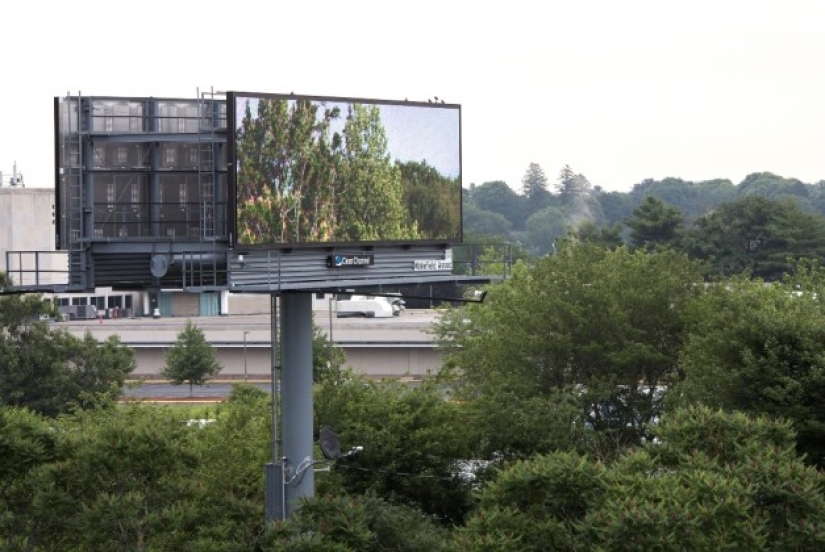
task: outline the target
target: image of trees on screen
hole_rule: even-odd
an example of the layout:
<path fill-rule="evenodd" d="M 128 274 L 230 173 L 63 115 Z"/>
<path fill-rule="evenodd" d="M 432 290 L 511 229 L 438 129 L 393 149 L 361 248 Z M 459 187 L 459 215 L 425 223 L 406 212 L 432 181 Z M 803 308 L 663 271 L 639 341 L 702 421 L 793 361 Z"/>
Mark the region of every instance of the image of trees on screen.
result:
<path fill-rule="evenodd" d="M 457 106 L 435 106 L 262 96 L 236 96 L 235 103 L 236 122 L 235 137 L 236 158 L 237 242 L 246 245 L 321 243 L 454 241 L 461 238 L 460 111 Z"/>

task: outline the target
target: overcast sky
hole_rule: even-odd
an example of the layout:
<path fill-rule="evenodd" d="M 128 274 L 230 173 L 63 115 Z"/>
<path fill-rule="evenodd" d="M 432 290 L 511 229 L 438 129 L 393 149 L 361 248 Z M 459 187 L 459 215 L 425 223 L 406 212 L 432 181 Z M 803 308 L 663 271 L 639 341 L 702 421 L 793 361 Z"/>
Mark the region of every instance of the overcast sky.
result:
<path fill-rule="evenodd" d="M 462 105 L 463 186 L 501 179 L 518 190 L 529 163 L 539 163 L 552 183 L 565 163 L 605 190 L 627 191 L 642 179 L 672 176 L 692 180 L 727 178 L 738 184 L 750 172 L 769 171 L 811 183 L 825 179 L 825 0 L 607 0 L 487 2 L 448 0 L 406 2 L 309 0 L 291 1 L 142 0 L 138 2 L 9 0 L 0 3 L 2 46 L 0 50 L 0 167 L 6 180 L 15 161 L 28 186 L 53 186 L 53 97 L 67 94 L 196 97 L 198 89 L 230 90 L 424 101 L 435 96 Z"/>

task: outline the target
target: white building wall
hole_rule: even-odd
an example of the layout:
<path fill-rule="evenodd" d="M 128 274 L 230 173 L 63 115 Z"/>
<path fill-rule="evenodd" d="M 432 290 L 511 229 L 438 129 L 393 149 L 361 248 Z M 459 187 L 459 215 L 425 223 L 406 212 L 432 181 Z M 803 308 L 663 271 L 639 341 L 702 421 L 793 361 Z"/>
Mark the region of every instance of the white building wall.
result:
<path fill-rule="evenodd" d="M 342 348 L 347 358 L 345 367 L 352 368 L 356 373 L 373 378 L 420 378 L 437 373 L 442 365 L 441 355 L 435 348 L 401 348 L 383 347 L 361 348 L 343 345 Z M 217 360 L 223 368 L 216 379 L 224 379 L 243 380 L 245 372 L 249 380 L 268 380 L 271 375 L 271 348 L 256 344 L 245 349 L 241 342 L 230 345 L 216 345 Z M 130 374 L 130 378 L 151 380 L 160 379 L 159 373 L 165 364 L 165 356 L 168 346 L 159 344 L 155 346 L 133 347 L 137 368 Z"/>
<path fill-rule="evenodd" d="M 67 283 L 67 256 L 65 252 L 55 252 L 55 233 L 52 217 L 54 201 L 54 193 L 52 189 L 9 187 L 0 187 L 0 270 L 9 271 L 15 283 L 22 285 Z M 35 268 L 36 258 L 41 271 L 59 271 L 59 273 L 51 272 L 40 272 L 41 280 L 36 283 L 34 273 L 18 272 L 18 269 L 31 270 Z M 36 256 L 31 254 L 13 257 L 7 267 L 7 255 L 8 251 L 27 252 L 50 252 Z"/>

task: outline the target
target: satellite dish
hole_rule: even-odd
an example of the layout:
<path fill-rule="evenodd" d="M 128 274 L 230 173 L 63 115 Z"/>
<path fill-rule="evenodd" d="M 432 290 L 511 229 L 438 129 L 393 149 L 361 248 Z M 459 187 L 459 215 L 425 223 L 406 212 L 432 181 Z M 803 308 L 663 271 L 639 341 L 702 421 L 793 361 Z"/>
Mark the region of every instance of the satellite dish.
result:
<path fill-rule="evenodd" d="M 319 444 L 322 452 L 328 460 L 336 460 L 341 457 L 340 444 L 337 435 L 328 426 L 320 427 L 319 436 Z"/>
<path fill-rule="evenodd" d="M 168 258 L 164 255 L 155 255 L 151 258 L 150 265 L 150 271 L 153 276 L 157 278 L 162 278 L 167 274 L 169 266 L 169 262 Z"/>

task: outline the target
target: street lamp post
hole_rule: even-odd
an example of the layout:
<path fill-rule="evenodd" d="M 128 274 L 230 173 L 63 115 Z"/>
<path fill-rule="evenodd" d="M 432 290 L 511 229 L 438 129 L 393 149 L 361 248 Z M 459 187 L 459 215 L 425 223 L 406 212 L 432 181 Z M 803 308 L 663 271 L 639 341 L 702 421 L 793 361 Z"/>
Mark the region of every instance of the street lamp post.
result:
<path fill-rule="evenodd" d="M 247 334 L 250 332 L 245 330 L 243 333 L 243 345 L 244 367 L 244 381 L 246 382 L 248 378 L 247 365 Z"/>
<path fill-rule="evenodd" d="M 332 346 L 334 342 L 333 337 L 333 304 L 334 296 L 331 295 L 329 298 L 329 336 L 328 334 L 330 346 Z M 336 305 L 337 307 L 337 302 Z"/>

